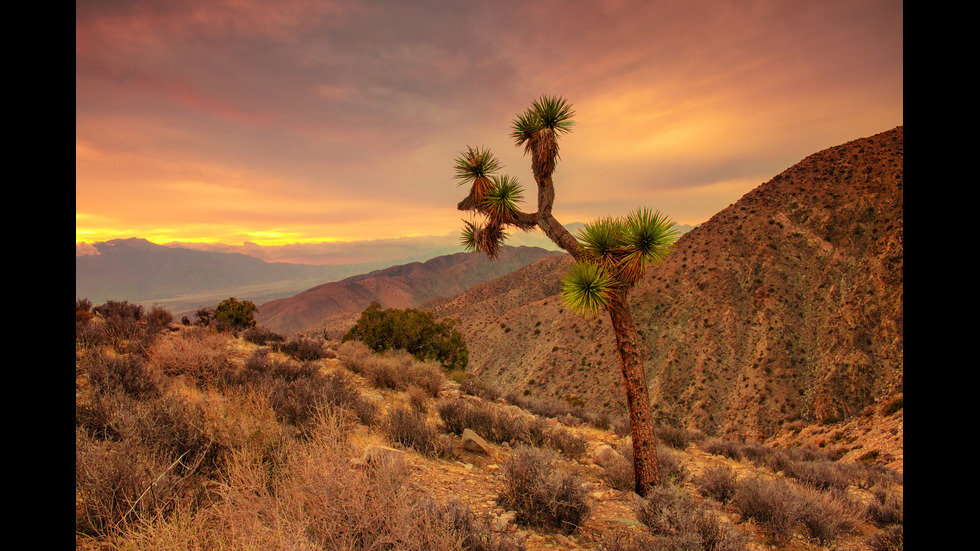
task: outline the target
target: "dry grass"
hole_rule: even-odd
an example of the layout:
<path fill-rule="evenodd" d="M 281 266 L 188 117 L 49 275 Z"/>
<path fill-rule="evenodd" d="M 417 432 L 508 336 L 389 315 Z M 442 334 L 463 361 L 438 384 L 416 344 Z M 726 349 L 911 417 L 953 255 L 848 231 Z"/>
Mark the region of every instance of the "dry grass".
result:
<path fill-rule="evenodd" d="M 496 503 L 515 512 L 522 528 L 539 534 L 576 532 L 596 511 L 590 491 L 612 486 L 628 497 L 633 489 L 631 447 L 619 446 L 622 459 L 593 474 L 585 458 L 587 427 L 570 428 L 519 409 L 472 396 L 449 400 L 437 390 L 447 384 L 444 372 L 400 354 L 378 355 L 351 341 L 337 348 L 342 369 L 331 360 L 301 360 L 261 347 L 238 336 L 205 328 L 187 328 L 133 344 L 131 340 L 98 338 L 77 330 L 76 351 L 76 532 L 79 538 L 121 549 L 427 549 L 509 551 L 524 549 L 522 543 L 498 531 L 459 502 L 433 502 L 431 489 L 419 483 L 419 464 L 457 466 L 473 459 L 456 450 L 454 434 L 470 427 L 491 442 L 504 443 L 495 457 L 475 460 L 504 463 L 483 475 L 503 486 Z M 856 546 L 871 549 L 902 549 L 903 527 L 901 476 L 869 465 L 833 461 L 833 455 L 810 447 L 782 450 L 703 437 L 691 431 L 660 428 L 658 454 L 664 486 L 636 503 L 635 517 L 645 523 L 644 531 L 598 538 L 580 544 L 597 550 L 679 549 L 739 550 L 746 545 L 737 528 L 746 534 L 763 533 L 767 546 L 806 541 L 806 549 Z M 409 451 L 409 460 L 360 462 L 364 443 L 383 441 Z M 693 445 L 737 460 L 739 477 L 726 458 L 689 470 Z M 361 395 L 364 384 L 389 390 L 380 402 Z M 466 388 L 473 394 L 494 394 L 475 385 Z M 83 323 L 99 326 L 98 316 Z M 139 326 L 126 329 L 139 336 Z"/>

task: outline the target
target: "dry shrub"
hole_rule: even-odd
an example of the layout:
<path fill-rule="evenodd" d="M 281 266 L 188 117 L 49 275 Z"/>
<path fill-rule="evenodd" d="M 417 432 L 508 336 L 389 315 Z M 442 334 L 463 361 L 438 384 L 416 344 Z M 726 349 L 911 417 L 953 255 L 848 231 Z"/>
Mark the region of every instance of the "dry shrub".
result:
<path fill-rule="evenodd" d="M 621 456 L 611 460 L 610 465 L 605 465 L 601 476 L 611 487 L 623 491 L 633 491 L 635 487 L 635 469 L 633 461 L 633 450 L 631 441 L 627 440 L 625 444 L 619 447 L 618 451 Z M 662 481 L 669 483 L 683 481 L 687 475 L 687 471 L 677 454 L 672 449 L 657 443 L 657 456 L 659 473 Z"/>
<path fill-rule="evenodd" d="M 224 382 L 228 387 L 247 387 L 251 392 L 263 395 L 282 421 L 303 430 L 327 407 L 334 406 L 351 410 L 365 424 L 371 424 L 376 417 L 377 409 L 374 404 L 363 398 L 350 373 L 343 371 L 322 372 L 316 363 L 273 358 L 265 348 L 255 351 L 245 362 L 243 369 L 225 374 Z"/>
<path fill-rule="evenodd" d="M 757 477 L 750 477 L 739 480 L 731 504 L 746 518 L 757 522 L 770 543 L 780 545 L 790 540 L 797 524 L 802 517 L 803 501 L 799 487 L 783 479 L 765 479 Z"/>
<path fill-rule="evenodd" d="M 405 350 L 393 350 L 378 354 L 367 349 L 368 355 L 349 342 L 342 344 L 338 351 L 343 365 L 353 372 L 363 375 L 371 385 L 380 388 L 395 390 L 404 390 L 413 385 L 422 389 L 431 396 L 436 396 L 445 385 L 446 379 L 438 362 L 432 361 L 420 362 Z"/>
<path fill-rule="evenodd" d="M 872 551 L 903 551 L 903 525 L 897 525 L 888 527 L 875 533 L 868 537 L 866 543 Z"/>
<path fill-rule="evenodd" d="M 469 428 L 487 440 L 499 443 L 506 442 L 528 442 L 532 434 L 528 420 L 524 415 L 503 408 L 498 405 L 481 401 L 475 403 L 465 399 L 456 398 L 439 401 L 436 405 L 436 409 L 440 416 L 447 431 L 456 434 L 461 434 L 465 429 Z"/>
<path fill-rule="evenodd" d="M 392 407 L 386 418 L 385 429 L 390 438 L 396 443 L 412 448 L 421 454 L 438 457 L 450 457 L 454 455 L 454 444 L 451 438 L 441 433 L 432 425 L 428 424 L 424 413 L 404 405 Z"/>
<path fill-rule="evenodd" d="M 717 437 L 709 437 L 699 444 L 702 450 L 711 454 L 724 456 L 738 461 L 744 458 L 742 445 L 729 440 Z"/>
<path fill-rule="evenodd" d="M 516 512 L 516 520 L 523 524 L 570 534 L 587 520 L 593 509 L 588 497 L 588 493 L 577 474 L 560 466 L 553 451 L 519 446 L 503 464 L 504 487 L 498 501 L 503 506 Z"/>
<path fill-rule="evenodd" d="M 157 374 L 150 370 L 145 359 L 141 355 L 127 354 L 120 355 L 107 351 L 97 350 L 86 359 L 85 366 L 88 376 L 88 381 L 97 393 L 109 393 L 118 391 L 137 399 L 142 399 L 157 396 L 161 393 L 162 382 Z"/>
<path fill-rule="evenodd" d="M 461 392 L 475 396 L 491 402 L 495 401 L 503 395 L 499 388 L 473 376 L 468 376 L 459 382 L 459 388 Z"/>
<path fill-rule="evenodd" d="M 277 342 L 273 343 L 273 349 L 278 352 L 281 352 L 298 361 L 314 361 L 324 358 L 326 354 L 325 344 L 323 340 L 300 336 L 284 342 Z"/>
<path fill-rule="evenodd" d="M 737 478 L 735 472 L 728 466 L 723 465 L 709 468 L 697 479 L 696 484 L 701 493 L 723 503 L 728 503 L 734 496 L 736 488 Z"/>
<path fill-rule="evenodd" d="M 861 521 L 861 513 L 858 506 L 846 497 L 844 492 L 836 491 L 828 492 L 820 491 L 808 486 L 799 486 L 788 480 L 751 477 L 739 481 L 731 504 L 743 515 L 758 522 L 770 543 L 780 545 L 790 540 L 798 524 L 804 529 L 807 535 L 827 545 L 841 534 L 852 531 Z"/>
<path fill-rule="evenodd" d="M 659 426 L 654 430 L 658 441 L 665 445 L 678 450 L 684 450 L 692 443 L 704 440 L 704 435 L 699 432 L 687 429 L 665 426 Z"/>
<path fill-rule="evenodd" d="M 102 441 L 87 435 L 84 430 L 76 429 L 76 533 L 105 537 L 127 526 L 153 517 L 179 496 L 174 477 L 164 462 L 138 442 L 131 440 L 122 442 Z"/>
<path fill-rule="evenodd" d="M 836 490 L 832 491 L 819 491 L 808 487 L 803 489 L 803 503 L 800 520 L 809 537 L 817 539 L 823 545 L 828 546 L 841 534 L 852 532 L 862 520 L 862 512 L 860 507 L 846 496 L 846 492 Z"/>
<path fill-rule="evenodd" d="M 867 509 L 866 516 L 871 523 L 877 526 L 882 527 L 889 525 L 903 524 L 903 494 L 895 488 L 879 486 L 875 486 L 871 490 L 874 499 Z"/>
<path fill-rule="evenodd" d="M 217 380 L 231 367 L 226 356 L 228 337 L 217 332 L 202 328 L 194 328 L 181 332 L 178 338 L 158 339 L 149 351 L 150 363 L 162 373 L 170 377 L 180 377 L 203 387 Z"/>
<path fill-rule="evenodd" d="M 550 447 L 560 452 L 570 459 L 580 459 L 585 453 L 587 448 L 587 444 L 586 440 L 577 434 L 560 426 L 556 426 L 545 433 L 547 438 L 546 444 Z"/>
<path fill-rule="evenodd" d="M 698 500 L 671 483 L 665 483 L 651 489 L 644 498 L 636 502 L 637 518 L 651 529 L 654 534 L 663 538 L 659 543 L 662 549 L 708 549 L 720 551 L 733 551 L 745 549 L 747 538 L 728 525 L 722 522 L 705 506 Z"/>
<path fill-rule="evenodd" d="M 849 471 L 838 463 L 823 459 L 814 460 L 794 461 L 786 465 L 783 470 L 785 475 L 819 490 L 835 489 L 844 490 L 850 485 L 851 479 Z"/>

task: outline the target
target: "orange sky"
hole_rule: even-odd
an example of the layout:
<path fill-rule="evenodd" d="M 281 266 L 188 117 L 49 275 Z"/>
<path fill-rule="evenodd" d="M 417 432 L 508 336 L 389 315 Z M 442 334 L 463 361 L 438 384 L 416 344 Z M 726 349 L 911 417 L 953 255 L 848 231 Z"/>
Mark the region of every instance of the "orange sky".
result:
<path fill-rule="evenodd" d="M 468 146 L 489 146 L 527 187 L 533 185 L 527 161 L 509 139 L 510 120 L 541 94 L 564 95 L 576 109 L 574 132 L 562 138 L 555 215 L 564 223 L 624 214 L 640 205 L 660 209 L 681 223 L 696 225 L 811 153 L 903 124 L 903 5 L 901 1 L 621 1 L 521 2 L 260 0 L 111 2 L 82 0 L 76 3 L 76 243 L 133 237 L 166 242 L 275 245 L 449 235 L 463 225 L 455 205 L 464 194 L 453 179 L 453 159 Z"/>

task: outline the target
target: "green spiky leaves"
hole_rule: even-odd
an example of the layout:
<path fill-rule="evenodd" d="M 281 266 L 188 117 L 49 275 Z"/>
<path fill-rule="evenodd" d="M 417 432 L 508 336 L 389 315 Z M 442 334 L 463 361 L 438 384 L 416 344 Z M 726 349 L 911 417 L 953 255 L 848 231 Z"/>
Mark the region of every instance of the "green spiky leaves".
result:
<path fill-rule="evenodd" d="M 499 224 L 515 224 L 518 213 L 518 204 L 523 200 L 523 189 L 519 182 L 516 178 L 504 175 L 492 179 L 493 184 L 486 194 L 485 198 L 480 206 L 479 210 L 487 215 L 489 219 Z"/>
<path fill-rule="evenodd" d="M 569 132 L 572 126 L 572 119 L 574 112 L 570 104 L 563 98 L 555 96 L 543 96 L 533 102 L 531 107 L 521 114 L 513 121 L 511 137 L 515 140 L 516 146 L 525 146 L 525 154 L 532 153 L 532 169 L 537 176 L 549 176 L 554 170 L 556 161 L 559 157 L 557 139 L 558 135 Z"/>
<path fill-rule="evenodd" d="M 458 185 L 470 184 L 471 188 L 469 195 L 457 206 L 461 210 L 474 210 L 482 203 L 493 186 L 492 177 L 502 166 L 498 159 L 487 149 L 468 147 L 466 152 L 460 154 L 455 161 L 455 178 L 459 181 Z"/>
<path fill-rule="evenodd" d="M 574 313 L 584 315 L 594 315 L 607 307 L 611 301 L 617 285 L 616 281 L 600 265 L 581 263 L 576 263 L 570 267 L 563 279 L 562 291 L 565 303 Z"/>
<path fill-rule="evenodd" d="M 573 124 L 572 119 L 575 113 L 570 103 L 563 98 L 556 96 L 543 96 L 533 102 L 531 107 L 517 116 L 513 122 L 511 135 L 517 146 L 525 145 L 537 132 L 546 128 L 555 134 L 569 133 Z"/>
<path fill-rule="evenodd" d="M 650 264 L 662 261 L 668 254 L 673 243 L 676 239 L 676 231 L 672 229 L 674 223 L 659 213 L 644 208 L 631 213 L 625 218 L 603 218 L 585 226 L 579 233 L 578 239 L 589 262 L 600 266 L 622 283 L 631 286 L 637 282 Z"/>

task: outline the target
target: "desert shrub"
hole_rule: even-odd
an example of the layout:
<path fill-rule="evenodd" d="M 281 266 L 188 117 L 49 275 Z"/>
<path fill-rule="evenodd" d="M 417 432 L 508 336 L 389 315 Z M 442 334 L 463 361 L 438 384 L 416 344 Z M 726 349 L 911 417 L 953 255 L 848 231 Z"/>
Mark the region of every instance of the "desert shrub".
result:
<path fill-rule="evenodd" d="M 265 397 L 282 422 L 303 429 L 329 407 L 339 407 L 352 412 L 363 424 L 371 424 L 377 416 L 377 407 L 362 396 L 350 373 L 343 371 L 322 372 L 316 363 L 271 357 L 267 348 L 260 348 L 247 357 L 242 369 L 227 372 L 224 381 L 225 385 L 246 387 Z"/>
<path fill-rule="evenodd" d="M 185 475 L 212 475 L 220 466 L 224 451 L 208 429 L 209 425 L 206 421 L 204 406 L 200 401 L 194 400 L 177 393 L 168 393 L 155 400 L 140 403 L 137 409 L 136 422 L 133 427 L 133 434 L 125 436 L 137 439 L 158 456 L 178 463 L 173 468 L 174 474 Z"/>
<path fill-rule="evenodd" d="M 365 377 L 370 384 L 377 388 L 396 390 L 406 390 L 411 386 L 417 386 L 433 397 L 445 386 L 445 377 L 440 366 L 435 362 L 421 362 L 405 351 L 393 350 L 381 354 L 371 353 L 366 355 L 355 352 L 352 356 L 341 356 L 343 365 L 350 365 L 350 370 Z M 341 352 L 346 354 L 350 349 L 342 345 Z"/>
<path fill-rule="evenodd" d="M 903 525 L 896 525 L 890 526 L 873 534 L 867 538 L 866 542 L 870 549 L 874 551 L 903 551 Z"/>
<path fill-rule="evenodd" d="M 487 401 L 496 401 L 502 394 L 499 388 L 492 385 L 476 377 L 469 376 L 459 382 L 459 388 L 461 392 L 482 398 Z"/>
<path fill-rule="evenodd" d="M 618 456 L 613 456 L 607 463 L 603 465 L 603 470 L 600 476 L 610 487 L 622 491 L 635 491 L 635 475 L 633 462 L 632 445 L 627 445 L 620 448 Z"/>
<path fill-rule="evenodd" d="M 377 352 L 383 352 L 394 349 L 405 350 L 421 361 L 435 360 L 439 362 L 444 368 L 452 370 L 464 370 L 468 362 L 468 350 L 461 333 L 455 328 L 453 319 L 436 322 L 432 313 L 414 309 L 382 309 L 378 302 L 374 302 L 364 310 L 356 324 L 343 336 L 343 341 L 358 340 Z"/>
<path fill-rule="evenodd" d="M 107 536 L 127 526 L 153 517 L 178 496 L 173 474 L 159 458 L 135 441 L 119 442 L 102 441 L 91 437 L 81 430 L 76 429 L 76 532 L 96 536 Z"/>
<path fill-rule="evenodd" d="M 671 483 L 666 483 L 652 488 L 645 497 L 636 502 L 637 518 L 652 530 L 654 534 L 663 538 L 659 543 L 661 549 L 681 550 L 700 549 L 723 551 L 734 551 L 746 548 L 747 538 L 728 525 L 719 521 L 717 517 L 699 501 Z"/>
<path fill-rule="evenodd" d="M 414 449 L 420 454 L 438 457 L 450 457 L 454 455 L 454 445 L 451 438 L 441 433 L 434 427 L 428 424 L 424 413 L 406 406 L 396 406 L 391 409 L 386 418 L 385 429 L 390 438 L 395 442 Z"/>
<path fill-rule="evenodd" d="M 97 342 L 111 344 L 121 351 L 129 351 L 142 352 L 152 339 L 156 332 L 149 331 L 144 316 L 144 311 L 141 305 L 124 301 L 109 301 L 93 308 L 92 312 L 99 315 L 103 323 L 97 326 L 102 335 L 94 338 Z"/>
<path fill-rule="evenodd" d="M 214 319 L 235 329 L 246 329 L 255 325 L 254 314 L 257 310 L 256 306 L 252 301 L 246 300 L 240 301 L 232 297 L 221 302 L 214 310 Z"/>
<path fill-rule="evenodd" d="M 731 503 L 745 518 L 756 521 L 770 543 L 777 545 L 785 544 L 792 537 L 795 528 L 802 518 L 803 498 L 798 487 L 783 479 L 765 479 L 757 477 L 748 477 L 738 481 L 735 493 Z"/>
<path fill-rule="evenodd" d="M 658 444 L 657 449 L 658 468 L 662 479 L 678 483 L 684 481 L 687 477 L 687 471 L 679 455 L 671 448 Z"/>
<path fill-rule="evenodd" d="M 277 343 L 281 343 L 285 342 L 285 338 L 277 333 L 259 326 L 254 326 L 245 330 L 242 334 L 243 339 L 254 344 L 261 346 L 265 346 Z"/>
<path fill-rule="evenodd" d="M 176 338 L 158 339 L 151 346 L 149 354 L 151 364 L 162 373 L 170 377 L 182 377 L 202 387 L 221 377 L 231 366 L 226 356 L 226 344 L 224 337 L 212 331 L 198 328 L 181 332 Z"/>
<path fill-rule="evenodd" d="M 892 488 L 888 488 L 880 486 L 875 486 L 870 490 L 874 499 L 868 506 L 866 513 L 868 520 L 873 524 L 880 527 L 890 525 L 903 524 L 903 497 L 900 492 Z"/>
<path fill-rule="evenodd" d="M 718 467 L 709 467 L 696 481 L 696 485 L 701 493 L 723 503 L 728 503 L 733 497 L 735 493 L 737 478 L 734 471 L 728 466 L 723 465 Z"/>
<path fill-rule="evenodd" d="M 743 459 L 744 456 L 741 444 L 723 438 L 715 437 L 710 437 L 699 443 L 699 447 L 706 452 L 711 454 L 724 456 L 733 459 L 737 461 Z"/>
<path fill-rule="evenodd" d="M 149 368 L 147 362 L 142 356 L 134 354 L 115 354 L 98 351 L 91 356 L 86 363 L 89 383 L 95 387 L 95 392 L 104 393 L 120 391 L 131 397 L 138 399 L 159 396 L 162 382 Z"/>
<path fill-rule="evenodd" d="M 146 322 L 150 330 L 154 332 L 159 332 L 167 329 L 169 325 L 173 323 L 174 319 L 173 314 L 161 307 L 157 306 L 153 306 L 145 316 Z"/>
<path fill-rule="evenodd" d="M 435 503 L 408 481 L 409 467 L 404 461 L 380 461 L 356 467 L 348 460 L 353 451 L 349 441 L 351 426 L 338 412 L 327 412 L 311 424 L 309 439 L 302 443 L 291 440 L 275 458 L 269 458 L 247 450 L 235 454 L 221 480 L 220 497 L 207 510 L 155 518 L 132 532 L 125 548 L 136 550 L 169 549 L 397 549 L 401 551 L 418 551 L 438 549 L 461 549 L 466 538 L 455 522 L 462 515 Z M 520 547 L 490 546 L 487 551 L 511 551 Z"/>
<path fill-rule="evenodd" d="M 800 521 L 808 536 L 818 540 L 821 544 L 828 546 L 841 534 L 853 531 L 860 522 L 862 514 L 857 504 L 847 498 L 846 492 L 836 491 L 819 491 L 812 488 L 805 488 L 801 491 L 803 496 L 801 510 Z"/>
<path fill-rule="evenodd" d="M 456 500 L 450 500 L 443 506 L 434 506 L 435 517 L 439 518 L 441 522 L 451 526 L 454 532 L 461 536 L 461 549 L 472 551 L 524 551 L 525 547 L 523 543 L 506 535 L 493 532 L 486 520 L 477 518 L 469 508 Z"/>
<path fill-rule="evenodd" d="M 407 393 L 408 404 L 413 409 L 420 412 L 427 412 L 431 398 L 430 394 L 423 389 L 413 384 L 408 386 Z"/>
<path fill-rule="evenodd" d="M 704 438 L 702 434 L 696 431 L 666 426 L 658 426 L 655 430 L 656 436 L 660 442 L 674 449 L 683 450 L 687 448 L 691 443 L 702 440 Z"/>
<path fill-rule="evenodd" d="M 554 453 L 548 450 L 518 446 L 503 464 L 504 486 L 498 501 L 502 505 L 516 512 L 516 521 L 522 524 L 567 533 L 571 533 L 588 518 L 592 511 L 592 505 L 578 475 L 571 471 L 561 468 Z"/>
<path fill-rule="evenodd" d="M 273 350 L 283 353 L 297 360 L 304 361 L 313 361 L 321 359 L 325 357 L 326 353 L 323 341 L 316 339 L 300 336 L 284 342 L 274 342 L 272 346 Z"/>
<path fill-rule="evenodd" d="M 845 489 L 849 486 L 851 479 L 849 472 L 838 463 L 827 460 L 808 460 L 806 461 L 794 461 L 787 464 L 783 470 L 785 475 L 819 490 L 834 489 Z"/>
<path fill-rule="evenodd" d="M 604 532 L 594 551 L 659 551 L 662 543 L 662 539 L 658 539 L 643 532 L 637 532 L 626 530 Z"/>
<path fill-rule="evenodd" d="M 573 432 L 558 426 L 546 432 L 546 445 L 560 452 L 570 459 L 577 459 L 581 457 L 585 454 L 587 447 L 586 440 Z"/>
<path fill-rule="evenodd" d="M 91 301 L 86 298 L 76 298 L 76 324 L 87 324 L 92 319 L 93 315 L 91 311 L 93 305 Z"/>
<path fill-rule="evenodd" d="M 461 434 L 465 429 L 469 428 L 485 439 L 495 442 L 511 442 L 526 441 L 528 437 L 528 425 L 523 415 L 505 410 L 497 405 L 484 402 L 472 403 L 464 399 L 452 399 L 442 400 L 436 404 L 436 409 L 447 431 L 456 434 Z"/>

